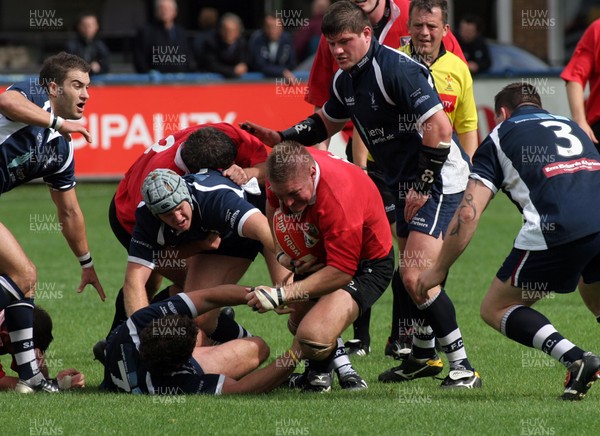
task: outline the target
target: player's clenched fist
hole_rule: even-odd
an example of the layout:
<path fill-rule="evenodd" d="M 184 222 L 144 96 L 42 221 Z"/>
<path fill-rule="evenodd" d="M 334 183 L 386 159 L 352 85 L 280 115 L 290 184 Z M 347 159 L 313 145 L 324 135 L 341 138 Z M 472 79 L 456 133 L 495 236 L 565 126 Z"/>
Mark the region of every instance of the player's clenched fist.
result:
<path fill-rule="evenodd" d="M 285 292 L 283 287 L 277 287 L 275 288 L 261 285 L 250 289 L 250 292 L 246 296 L 247 304 L 255 310 L 263 313 L 269 310 L 274 310 L 285 303 Z"/>

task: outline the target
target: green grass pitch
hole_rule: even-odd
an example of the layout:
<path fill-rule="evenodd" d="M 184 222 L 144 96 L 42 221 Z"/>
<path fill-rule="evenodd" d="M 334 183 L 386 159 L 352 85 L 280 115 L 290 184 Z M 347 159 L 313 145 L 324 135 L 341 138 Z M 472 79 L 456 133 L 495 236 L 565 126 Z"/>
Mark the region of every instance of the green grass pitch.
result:
<path fill-rule="evenodd" d="M 369 390 L 353 393 L 341 391 L 336 380 L 333 392 L 327 395 L 302 394 L 281 389 L 269 394 L 225 397 L 194 396 L 160 397 L 102 394 L 96 389 L 102 378 L 102 365 L 93 361 L 91 348 L 106 332 L 112 318 L 114 297 L 122 284 L 127 255 L 111 233 L 107 217 L 108 205 L 117 185 L 81 183 L 76 190 L 86 217 L 87 230 L 95 265 L 108 297 L 103 304 L 89 286 L 82 295 L 76 294 L 80 271 L 78 264 L 58 230 L 56 212 L 46 188 L 41 185 L 25 186 L 3 195 L 0 204 L 2 221 L 14 234 L 38 269 L 38 303 L 53 315 L 55 340 L 50 349 L 48 359 L 52 374 L 62 367 L 74 367 L 85 373 L 88 387 L 83 391 L 54 395 L 19 396 L 10 392 L 1 393 L 2 434 L 116 434 L 339 435 L 421 435 L 521 435 L 600 434 L 597 414 L 600 403 L 600 386 L 595 386 L 581 403 L 566 403 L 557 399 L 566 373 L 563 367 L 545 355 L 512 342 L 485 325 L 479 318 L 479 305 L 492 278 L 509 250 L 520 225 L 520 215 L 501 194 L 490 205 L 471 244 L 450 273 L 447 289 L 456 307 L 459 322 L 470 359 L 482 376 L 484 388 L 472 391 L 441 391 L 438 380 L 424 379 L 404 384 L 382 384 L 377 382 L 377 374 L 397 363 L 383 356 L 385 340 L 389 334 L 392 296 L 389 289 L 374 307 L 372 319 L 372 353 L 367 357 L 353 358 L 354 365 L 369 384 Z M 598 338 L 600 327 L 584 306 L 578 294 L 557 295 L 540 302 L 536 307 L 548 316 L 564 335 L 585 349 L 600 352 Z M 285 317 L 273 314 L 256 314 L 244 306 L 236 309 L 237 317 L 253 334 L 262 336 L 271 347 L 271 358 L 283 353 L 291 343 Z M 240 283 L 252 285 L 265 284 L 270 280 L 260 256 Z M 11 360 L 4 355 L 1 360 L 8 373 Z M 349 330 L 343 339 L 352 338 Z"/>

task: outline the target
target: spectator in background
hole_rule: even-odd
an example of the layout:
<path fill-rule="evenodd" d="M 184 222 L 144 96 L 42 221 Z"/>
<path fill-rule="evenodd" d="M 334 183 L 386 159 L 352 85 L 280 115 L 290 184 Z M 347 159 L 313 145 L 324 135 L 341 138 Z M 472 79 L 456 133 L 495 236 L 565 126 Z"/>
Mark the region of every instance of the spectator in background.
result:
<path fill-rule="evenodd" d="M 308 25 L 298 29 L 294 36 L 295 51 L 298 62 L 301 62 L 310 56 L 316 53 L 321 34 L 321 25 L 323 16 L 330 4 L 330 0 L 313 0 L 311 7 L 311 17 L 308 22 Z"/>
<path fill-rule="evenodd" d="M 98 19 L 94 13 L 90 12 L 84 12 L 79 17 L 76 26 L 76 30 L 77 34 L 72 39 L 68 40 L 65 49 L 66 52 L 76 55 L 88 62 L 91 66 L 90 75 L 108 73 L 110 68 L 110 53 L 104 42 L 97 38 L 99 27 Z"/>
<path fill-rule="evenodd" d="M 217 9 L 212 7 L 203 7 L 198 14 L 198 21 L 199 31 L 196 35 L 193 42 L 193 50 L 195 54 L 202 54 L 204 51 L 204 46 L 207 39 L 213 38 L 217 31 L 219 18 L 219 13 Z M 202 64 L 203 56 L 196 56 L 196 68 L 199 70 L 205 70 L 205 65 Z"/>
<path fill-rule="evenodd" d="M 212 38 L 207 39 L 204 47 L 204 51 L 200 53 L 196 53 L 199 63 L 206 65 L 207 71 L 221 74 L 226 78 L 238 78 L 248 72 L 247 57 L 248 46 L 243 36 L 243 25 L 241 19 L 236 15 L 232 13 L 227 13 L 222 16 L 220 21 L 218 30 Z"/>
<path fill-rule="evenodd" d="M 291 34 L 285 31 L 281 19 L 272 14 L 269 14 L 264 17 L 263 29 L 255 31 L 250 40 L 251 67 L 253 71 L 257 71 L 262 73 L 267 77 L 282 77 L 290 81 L 296 78 L 292 72 L 296 64 L 296 58 Z"/>
<path fill-rule="evenodd" d="M 573 120 L 581 127 L 597 146 L 600 135 L 600 75 L 598 71 L 600 64 L 600 19 L 593 22 L 587 29 L 578 43 L 571 59 L 561 74 L 561 78 L 566 81 L 567 96 Z M 590 84 L 590 96 L 584 105 L 584 90 L 588 80 Z"/>
<path fill-rule="evenodd" d="M 460 20 L 457 38 L 465 56 L 470 70 L 473 75 L 484 72 L 490 68 L 491 64 L 491 59 L 487 44 L 481 32 L 481 21 L 479 17 L 472 15 L 467 15 Z"/>
<path fill-rule="evenodd" d="M 141 73 L 146 73 L 151 70 L 156 70 L 162 73 L 188 72 L 193 70 L 193 60 L 187 39 L 186 30 L 174 22 L 177 16 L 177 4 L 175 0 L 157 0 L 155 4 L 155 19 L 139 30 L 134 46 L 134 60 L 136 72 Z"/>

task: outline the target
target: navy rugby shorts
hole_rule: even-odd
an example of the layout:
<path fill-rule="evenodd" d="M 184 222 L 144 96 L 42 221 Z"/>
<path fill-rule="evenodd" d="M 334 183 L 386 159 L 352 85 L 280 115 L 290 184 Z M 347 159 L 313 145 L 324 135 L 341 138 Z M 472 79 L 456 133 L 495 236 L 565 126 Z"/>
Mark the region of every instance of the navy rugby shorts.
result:
<path fill-rule="evenodd" d="M 514 248 L 512 250 L 497 273 L 498 279 L 504 282 L 509 279 L 512 286 L 534 293 L 543 292 L 570 293 L 576 289 L 580 276 L 588 284 L 600 281 L 600 233 L 596 233 L 571 242 L 544 250 L 536 251 L 531 251 Z"/>

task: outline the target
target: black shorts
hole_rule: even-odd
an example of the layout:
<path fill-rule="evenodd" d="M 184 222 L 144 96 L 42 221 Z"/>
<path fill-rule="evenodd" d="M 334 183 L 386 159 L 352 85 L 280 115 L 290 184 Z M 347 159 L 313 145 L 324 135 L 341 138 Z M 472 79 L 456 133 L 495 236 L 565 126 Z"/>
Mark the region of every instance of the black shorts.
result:
<path fill-rule="evenodd" d="M 361 261 L 357 270 L 351 282 L 341 288 L 348 292 L 356 302 L 359 308 L 360 314 L 364 313 L 367 310 L 378 300 L 390 284 L 393 274 L 395 266 L 394 250 L 392 249 L 386 257 L 378 259 L 368 260 Z"/>
<path fill-rule="evenodd" d="M 372 161 L 367 161 L 367 173 L 378 189 L 383 201 L 384 206 L 387 218 L 390 225 L 396 222 L 396 204 L 398 200 L 398 193 L 393 191 L 385 182 L 383 175 L 378 165 Z"/>
<path fill-rule="evenodd" d="M 537 251 L 530 251 L 513 248 L 497 273 L 497 278 L 503 282 L 510 278 L 510 284 L 534 295 L 538 293 L 548 292 L 565 293 L 573 292 L 576 288 L 580 277 L 583 277 L 585 283 L 592 283 L 600 281 L 600 233 L 595 233 L 575 241 L 545 250 Z"/>
<path fill-rule="evenodd" d="M 263 245 L 258 241 L 247 238 L 242 238 L 237 235 L 233 235 L 222 240 L 218 249 L 203 252 L 203 254 L 212 254 L 243 258 L 251 260 L 255 259 L 258 253 L 262 251 Z M 121 224 L 117 219 L 115 202 L 113 197 L 109 207 L 109 222 L 113 232 L 121 244 L 128 252 L 131 239 L 131 235 Z"/>

